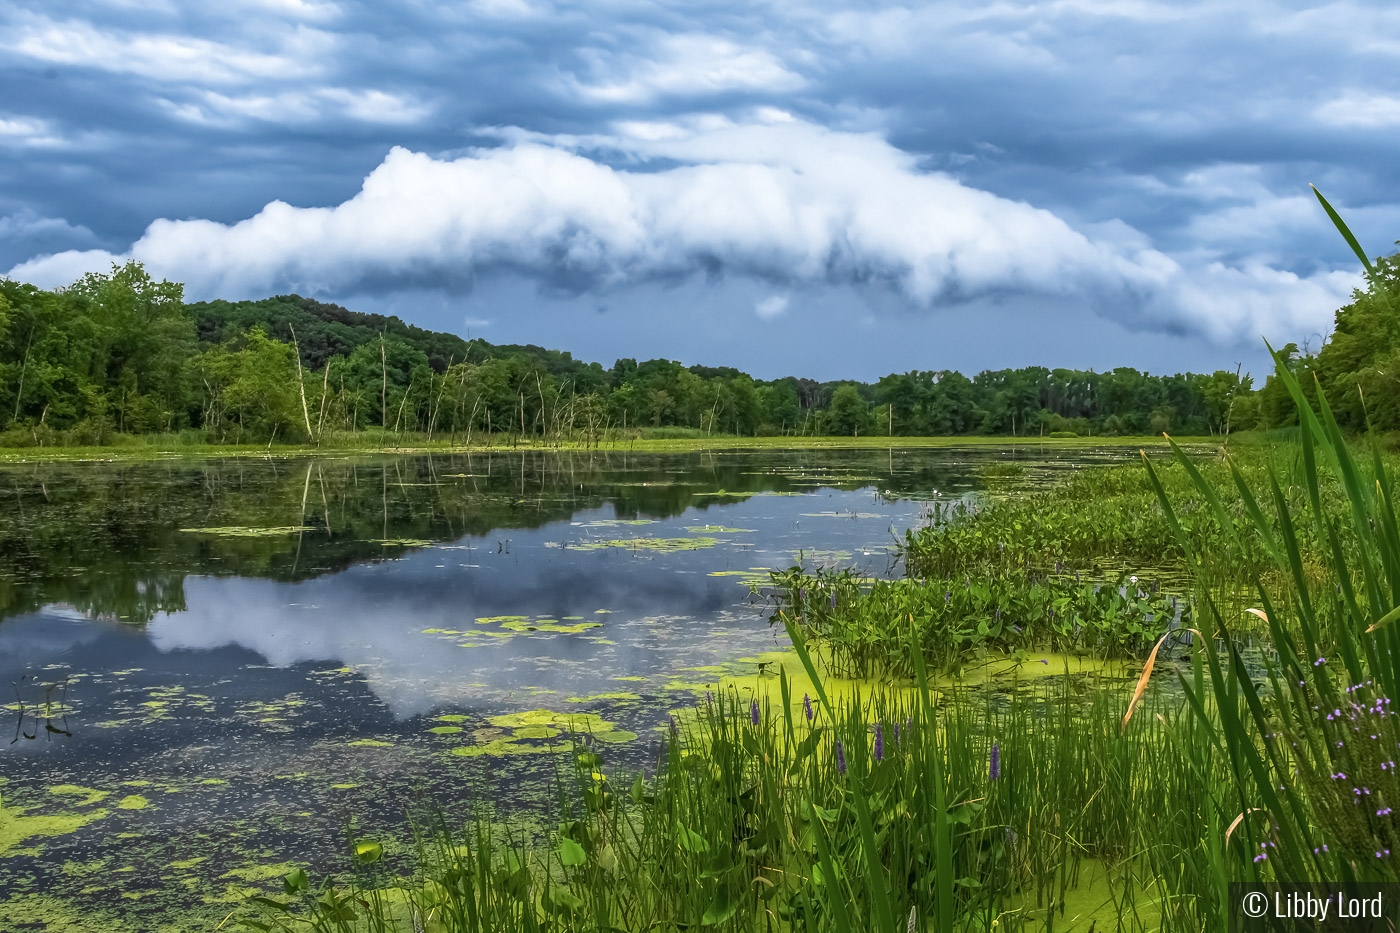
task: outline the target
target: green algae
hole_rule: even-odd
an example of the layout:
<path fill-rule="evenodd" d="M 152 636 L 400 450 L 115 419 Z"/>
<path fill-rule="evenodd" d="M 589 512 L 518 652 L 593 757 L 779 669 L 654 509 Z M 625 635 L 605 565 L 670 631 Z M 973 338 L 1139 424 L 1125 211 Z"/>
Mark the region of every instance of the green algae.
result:
<path fill-rule="evenodd" d="M 758 567 L 745 570 L 710 571 L 707 575 L 713 577 L 734 577 L 740 584 L 751 587 L 767 585 L 770 581 L 771 568 Z"/>
<path fill-rule="evenodd" d="M 464 722 L 468 720 L 468 716 L 461 714 L 446 714 L 435 717 L 435 721 L 455 724 Z"/>
<path fill-rule="evenodd" d="M 638 694 L 625 691 L 612 691 L 584 696 L 568 697 L 565 702 L 578 704 L 610 700 L 617 701 L 635 701 L 643 698 Z"/>
<path fill-rule="evenodd" d="M 540 725 L 523 727 L 513 730 L 512 738 L 517 739 L 549 739 L 554 738 L 562 734 L 560 730 L 549 726 Z"/>
<path fill-rule="evenodd" d="M 638 675 L 624 675 L 612 677 L 613 680 L 621 682 L 647 682 L 649 678 Z"/>
<path fill-rule="evenodd" d="M 538 754 L 565 753 L 569 751 L 569 747 L 561 745 L 544 746 L 528 745 L 509 739 L 499 739 L 483 745 L 461 746 L 451 749 L 448 754 L 459 757 L 505 756 L 529 754 Z"/>
<path fill-rule="evenodd" d="M 556 620 L 544 618 L 535 620 L 519 619 L 503 623 L 500 627 L 506 631 L 519 633 L 534 632 L 547 632 L 569 634 L 576 634 L 590 629 L 602 627 L 602 623 L 594 621 L 589 621 L 567 624 L 562 623 Z"/>
<path fill-rule="evenodd" d="M 665 553 L 713 548 L 721 543 L 719 539 L 705 536 L 690 538 L 671 538 L 645 537 L 578 542 L 566 546 L 575 550 L 601 550 L 612 548 L 655 551 Z"/>
<path fill-rule="evenodd" d="M 656 520 L 650 519 L 609 519 L 605 520 L 598 520 L 586 522 L 575 522 L 571 524 L 577 527 L 608 527 L 631 526 L 642 526 L 656 523 Z"/>
<path fill-rule="evenodd" d="M 110 812 L 105 809 L 98 809 L 79 814 L 55 814 L 27 816 L 24 808 L 0 806 L 0 858 L 10 853 L 20 854 L 19 845 L 34 838 L 55 838 L 69 835 L 96 821 L 106 818 Z"/>
<path fill-rule="evenodd" d="M 143 810 L 150 807 L 150 801 L 145 797 L 141 795 L 128 795 L 120 800 L 116 805 L 117 809 L 126 810 Z"/>
<path fill-rule="evenodd" d="M 714 534 L 737 533 L 756 533 L 756 529 L 727 527 L 720 525 L 700 525 L 696 526 L 686 526 L 686 531 L 697 534 Z"/>
<path fill-rule="evenodd" d="M 75 802 L 76 806 L 88 806 L 100 802 L 109 796 L 111 792 L 99 790 L 71 784 L 61 784 L 49 788 L 48 792 L 55 795 L 80 797 L 84 798 Z"/>
<path fill-rule="evenodd" d="M 413 538 L 385 538 L 383 539 L 368 539 L 368 543 L 378 544 L 384 547 L 428 547 L 435 543 L 430 540 Z"/>
<path fill-rule="evenodd" d="M 443 725 L 432 727 L 427 730 L 429 733 L 439 735 L 451 735 L 461 733 L 463 730 L 461 726 L 453 725 Z"/>
<path fill-rule="evenodd" d="M 263 527 L 243 526 L 231 526 L 184 528 L 178 530 L 183 533 L 197 534 L 221 537 L 233 537 L 252 538 L 285 536 L 318 530 L 310 526 L 296 526 Z"/>

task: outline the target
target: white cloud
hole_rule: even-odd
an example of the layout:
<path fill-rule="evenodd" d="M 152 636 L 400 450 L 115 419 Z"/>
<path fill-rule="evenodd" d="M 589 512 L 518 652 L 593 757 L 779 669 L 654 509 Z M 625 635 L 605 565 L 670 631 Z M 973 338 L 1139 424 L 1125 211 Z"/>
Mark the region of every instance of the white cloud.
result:
<path fill-rule="evenodd" d="M 510 132 L 514 142 L 447 161 L 397 148 L 368 176 L 356 197 L 334 207 L 297 208 L 277 200 L 252 217 L 231 225 L 204 220 L 154 221 L 130 251 L 156 274 L 187 282 L 192 295 L 238 297 L 294 290 L 307 294 L 334 294 L 401 286 L 466 287 L 477 273 L 509 268 L 567 288 L 604 290 L 643 281 L 729 273 L 789 286 L 837 282 L 894 289 L 917 307 L 950 305 L 981 296 L 1016 293 L 1077 298 L 1130 326 L 1203 334 L 1221 342 L 1249 339 L 1284 328 L 1324 326 L 1354 280 L 1347 275 L 1321 274 L 1305 279 L 1258 264 L 1239 267 L 1179 261 L 1153 248 L 1139 235 L 1113 236 L 1112 225 L 1096 227 L 1092 238 L 1052 213 L 919 170 L 914 157 L 873 134 L 842 133 L 799 121 L 738 123 L 701 119 L 671 122 L 671 132 L 561 140 Z M 53 285 L 112 260 L 106 253 L 67 253 L 32 260 L 11 270 L 12 277 Z M 637 168 L 619 169 L 589 156 L 594 151 L 622 152 Z"/>
<path fill-rule="evenodd" d="M 764 49 L 740 45 L 728 39 L 704 34 L 664 35 L 655 40 L 647 55 L 642 57 L 593 49 L 582 52 L 597 76 L 592 82 L 579 81 L 576 85 L 578 92 L 590 100 L 612 103 L 631 103 L 648 101 L 660 97 L 697 96 L 735 90 L 748 91 L 787 92 L 799 89 L 806 83 L 801 76 L 788 69 L 778 57 Z"/>
<path fill-rule="evenodd" d="M 1400 97 L 1352 91 L 1318 106 L 1314 112 L 1314 117 L 1320 122 L 1333 126 L 1363 128 L 1388 128 L 1400 125 Z"/>
<path fill-rule="evenodd" d="M 782 315 L 787 310 L 789 303 L 789 297 L 785 295 L 773 295 L 756 303 L 754 309 L 757 316 L 764 320 L 771 320 Z"/>
<path fill-rule="evenodd" d="M 318 88 L 270 94 L 255 93 L 228 95 L 213 91 L 198 92 L 190 101 L 161 101 L 173 115 L 188 122 L 205 125 L 231 126 L 249 120 L 283 124 L 297 124 L 338 116 L 373 124 L 404 125 L 416 123 L 430 114 L 433 108 L 410 97 L 374 90 L 353 90 L 342 88 Z"/>
<path fill-rule="evenodd" d="M 69 240 L 93 240 L 93 232 L 84 226 L 70 224 L 66 219 L 42 216 L 31 209 L 23 209 L 6 216 L 0 216 L 0 241 L 59 236 Z"/>
<path fill-rule="evenodd" d="M 161 81 L 212 84 L 243 83 L 256 80 L 291 80 L 319 73 L 328 57 L 334 54 L 335 39 L 328 33 L 300 26 L 283 33 L 271 51 L 242 47 L 202 38 L 170 33 L 129 33 L 99 28 L 81 21 L 61 22 L 42 17 L 30 17 L 24 25 L 18 25 L 0 44 L 1 48 L 42 62 L 91 68 L 116 73 L 132 74 Z"/>

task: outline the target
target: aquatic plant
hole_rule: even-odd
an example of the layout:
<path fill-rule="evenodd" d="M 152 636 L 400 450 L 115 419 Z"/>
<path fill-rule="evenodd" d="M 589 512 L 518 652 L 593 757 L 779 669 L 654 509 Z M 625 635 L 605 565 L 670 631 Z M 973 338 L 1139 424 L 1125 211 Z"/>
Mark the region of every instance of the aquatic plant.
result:
<path fill-rule="evenodd" d="M 798 567 L 771 573 L 769 591 L 774 601 L 770 622 L 791 618 L 822 648 L 833 671 L 854 676 L 885 672 L 912 678 L 915 650 L 936 670 L 953 671 L 978 658 L 1034 649 L 1087 654 L 1101 658 L 1139 657 L 1171 626 L 1190 625 L 1191 606 L 1133 575 L 1107 583 L 1092 583 L 1069 574 L 1028 574 L 1017 571 L 987 571 L 980 575 L 940 580 L 870 580 L 851 570 L 806 572 Z"/>

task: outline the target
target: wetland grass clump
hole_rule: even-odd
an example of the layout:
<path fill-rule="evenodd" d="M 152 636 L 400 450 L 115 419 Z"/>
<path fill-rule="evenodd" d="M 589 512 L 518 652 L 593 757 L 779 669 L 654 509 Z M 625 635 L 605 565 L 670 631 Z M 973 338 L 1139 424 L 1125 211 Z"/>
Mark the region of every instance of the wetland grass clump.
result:
<path fill-rule="evenodd" d="M 777 602 L 771 621 L 792 617 L 808 636 L 821 644 L 833 672 L 860 678 L 883 673 L 907 679 L 914 675 L 914 650 L 935 670 L 948 673 L 976 660 L 1036 649 L 1110 659 L 1141 657 L 1171 626 L 1191 625 L 1190 603 L 1149 582 L 1126 574 L 1109 583 L 1096 583 L 1073 573 L 1043 574 L 990 569 L 983 573 L 950 579 L 869 580 L 849 570 L 808 572 L 794 568 L 771 574 L 771 593 Z"/>
<path fill-rule="evenodd" d="M 1081 469 L 1046 488 L 1009 490 L 994 484 L 995 496 L 938 505 L 926 526 L 906 532 L 903 551 L 908 576 L 929 579 L 1019 568 L 1030 572 L 1073 571 L 1112 576 L 1121 568 L 1180 568 L 1184 553 L 1177 537 L 1178 527 L 1196 550 L 1211 548 L 1225 565 L 1242 574 L 1260 565 L 1264 556 L 1248 541 L 1240 542 L 1239 553 L 1224 554 L 1216 515 L 1207 507 L 1184 469 L 1174 464 L 1159 470 L 1159 477 L 1175 503 L 1179 527 L 1170 524 L 1145 473 L 1139 465 Z M 1199 469 L 1216 484 L 1235 514 L 1241 506 L 1232 493 L 1222 491 L 1230 475 L 1220 455 L 1192 449 Z M 1232 452 L 1234 463 L 1249 476 L 1258 476 L 1268 454 L 1257 447 L 1239 447 Z"/>

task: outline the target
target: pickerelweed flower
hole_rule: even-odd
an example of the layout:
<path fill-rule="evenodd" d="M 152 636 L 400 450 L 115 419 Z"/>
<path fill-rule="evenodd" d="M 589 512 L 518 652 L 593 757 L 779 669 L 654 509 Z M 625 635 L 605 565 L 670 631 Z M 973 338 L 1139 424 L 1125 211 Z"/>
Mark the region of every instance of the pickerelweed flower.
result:
<path fill-rule="evenodd" d="M 884 740 L 882 724 L 877 723 L 875 730 L 874 749 L 874 757 L 876 761 L 882 761 L 884 757 Z"/>
<path fill-rule="evenodd" d="M 989 758 L 989 774 L 991 780 L 998 780 L 1000 776 L 1000 754 L 999 745 L 994 743 L 991 747 Z"/>
<path fill-rule="evenodd" d="M 896 744 L 898 745 L 901 740 L 901 725 L 896 721 L 893 725 L 893 737 Z"/>
<path fill-rule="evenodd" d="M 834 610 L 836 608 L 837 600 L 836 594 L 832 593 L 829 598 L 829 602 L 830 608 Z"/>
<path fill-rule="evenodd" d="M 756 726 L 760 724 L 760 714 L 759 707 L 756 700 L 751 700 L 751 723 Z"/>
<path fill-rule="evenodd" d="M 843 775 L 847 772 L 847 763 L 842 742 L 838 738 L 835 743 L 835 758 L 838 772 Z"/>
<path fill-rule="evenodd" d="M 804 694 L 804 710 L 806 718 L 809 722 L 813 720 L 814 716 L 814 712 L 812 702 L 809 694 Z"/>
<path fill-rule="evenodd" d="M 707 704 L 711 704 L 713 701 L 712 692 L 708 690 L 706 692 L 706 700 Z"/>

